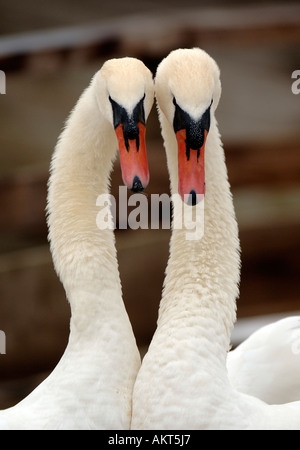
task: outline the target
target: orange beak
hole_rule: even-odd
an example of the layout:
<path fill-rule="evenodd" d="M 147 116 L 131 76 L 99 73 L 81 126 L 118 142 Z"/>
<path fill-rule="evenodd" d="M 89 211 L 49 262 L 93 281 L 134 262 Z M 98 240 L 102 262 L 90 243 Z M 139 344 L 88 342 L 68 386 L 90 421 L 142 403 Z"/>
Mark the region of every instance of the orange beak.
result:
<path fill-rule="evenodd" d="M 208 132 L 205 129 L 205 135 L 203 145 L 198 149 L 187 149 L 186 140 L 186 130 L 182 129 L 176 133 L 176 135 L 178 146 L 178 191 L 183 200 L 189 204 L 197 204 L 202 199 L 205 194 L 205 162 L 204 158 L 205 150 L 205 143 Z"/>
<path fill-rule="evenodd" d="M 127 139 L 124 135 L 124 127 L 122 123 L 116 127 L 115 131 L 117 136 L 118 142 L 122 175 L 123 182 L 127 187 L 135 192 L 140 192 L 145 189 L 149 182 L 149 173 L 145 139 L 146 128 L 144 124 L 139 121 L 137 125 L 139 131 L 137 139 Z"/>
<path fill-rule="evenodd" d="M 123 181 L 128 188 L 135 192 L 140 192 L 145 189 L 149 182 L 149 174 L 145 140 L 145 134 L 146 130 L 145 125 L 145 121 L 144 103 L 145 95 L 137 104 L 130 115 L 127 110 L 109 96 L 112 107 L 114 126 L 118 142 L 122 175 Z"/>
<path fill-rule="evenodd" d="M 190 115 L 179 106 L 174 97 L 173 102 L 175 106 L 173 125 L 177 140 L 178 146 L 178 191 L 183 201 L 188 204 L 195 205 L 205 196 L 205 145 L 210 126 L 210 111 L 211 103 L 198 120 L 194 120 Z"/>

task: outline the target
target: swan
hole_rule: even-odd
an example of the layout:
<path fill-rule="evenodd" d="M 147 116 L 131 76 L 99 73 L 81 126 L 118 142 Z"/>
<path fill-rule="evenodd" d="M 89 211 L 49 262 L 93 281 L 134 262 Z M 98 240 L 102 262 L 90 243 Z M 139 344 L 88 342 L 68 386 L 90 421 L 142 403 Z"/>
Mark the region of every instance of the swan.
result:
<path fill-rule="evenodd" d="M 300 365 L 300 316 L 290 316 L 264 326 L 260 328 L 252 334 L 236 348 L 228 353 L 227 362 L 228 376 L 231 383 L 235 388 L 241 392 L 257 397 L 269 404 L 281 404 L 297 400 L 300 401 L 300 379 L 299 375 Z"/>
<path fill-rule="evenodd" d="M 283 405 L 268 405 L 261 400 L 238 391 L 230 384 L 226 367 L 226 361 L 232 327 L 236 318 L 236 303 L 240 274 L 240 250 L 238 232 L 222 146 L 215 115 L 221 92 L 219 69 L 215 61 L 202 49 L 175 49 L 158 66 L 155 81 L 155 89 L 162 134 L 166 151 L 173 204 L 173 225 L 169 255 L 156 329 L 137 376 L 133 392 L 132 429 L 178 429 L 300 429 L 300 402 L 295 402 Z M 204 233 L 201 239 L 187 239 L 187 226 L 175 227 L 174 222 L 182 213 L 182 208 L 187 202 L 194 211 L 204 202 Z"/>
<path fill-rule="evenodd" d="M 75 106 L 59 139 L 51 163 L 47 205 L 50 246 L 55 267 L 66 292 L 71 307 L 70 334 L 65 352 L 51 374 L 36 389 L 17 405 L 0 412 L 0 429 L 130 429 L 132 391 L 137 372 L 140 366 L 140 356 L 122 297 L 113 230 L 108 228 L 99 230 L 95 223 L 99 209 L 96 205 L 97 196 L 108 193 L 109 177 L 118 144 L 124 182 L 135 191 L 141 191 L 146 185 L 149 178 L 145 145 L 145 123 L 154 100 L 154 90 L 152 74 L 141 61 L 131 58 L 121 58 L 107 61 L 95 75 Z"/>

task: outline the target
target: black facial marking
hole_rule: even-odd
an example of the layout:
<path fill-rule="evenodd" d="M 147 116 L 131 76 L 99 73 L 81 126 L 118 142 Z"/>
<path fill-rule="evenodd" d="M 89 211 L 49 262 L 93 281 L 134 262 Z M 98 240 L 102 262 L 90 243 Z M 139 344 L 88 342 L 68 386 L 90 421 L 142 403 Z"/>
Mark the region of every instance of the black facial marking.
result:
<path fill-rule="evenodd" d="M 175 133 L 183 129 L 187 130 L 186 131 L 186 151 L 187 161 L 190 157 L 190 150 L 197 150 L 197 160 L 200 154 L 200 149 L 204 143 L 205 133 L 205 129 L 208 133 L 210 126 L 210 110 L 211 104 L 203 114 L 199 121 L 195 121 L 191 118 L 189 114 L 184 111 L 177 103 L 174 96 L 173 101 L 175 108 L 175 112 L 174 116 L 173 125 Z"/>
<path fill-rule="evenodd" d="M 133 111 L 131 115 L 129 116 L 125 108 L 124 108 L 116 102 L 109 96 L 109 99 L 111 103 L 113 112 L 113 118 L 114 128 L 116 128 L 123 123 L 123 131 L 125 143 L 127 151 L 129 151 L 129 145 L 128 140 L 132 140 L 136 139 L 137 150 L 139 150 L 139 132 L 138 123 L 140 122 L 145 125 L 145 118 L 144 105 L 145 93 L 144 97 L 138 102 Z"/>

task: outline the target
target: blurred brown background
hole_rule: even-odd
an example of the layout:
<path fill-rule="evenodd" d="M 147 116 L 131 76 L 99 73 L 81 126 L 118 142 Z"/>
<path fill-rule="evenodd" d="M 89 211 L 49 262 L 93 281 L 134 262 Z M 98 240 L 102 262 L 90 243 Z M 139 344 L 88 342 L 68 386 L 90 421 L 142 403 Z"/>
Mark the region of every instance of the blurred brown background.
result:
<path fill-rule="evenodd" d="M 68 339 L 70 313 L 63 289 L 54 271 L 48 246 L 45 212 L 48 172 L 52 152 L 67 115 L 94 74 L 106 59 L 127 55 L 141 58 L 153 72 L 162 58 L 174 48 L 200 46 L 213 56 L 220 66 L 223 92 L 217 115 L 226 153 L 227 163 L 239 225 L 242 250 L 242 276 L 237 328 L 234 345 L 247 335 L 247 325 L 256 326 L 264 321 L 300 310 L 300 236 L 299 232 L 300 218 L 300 96 L 292 93 L 292 72 L 300 68 L 300 2 L 244 1 L 168 1 L 163 4 L 157 0 L 141 1 L 62 0 L 17 2 L 0 0 L 0 69 L 7 73 L 6 95 L 0 95 L 0 327 L 6 333 L 6 355 L 0 355 L 0 409 L 10 406 L 21 399 L 52 370 L 64 351 Z M 117 245 L 124 299 L 141 351 L 145 351 L 155 328 L 158 307 L 168 252 L 169 230 L 116 230 Z M 147 137 L 151 181 L 146 193 L 169 193 L 168 172 L 156 112 L 154 107 L 148 120 Z M 116 195 L 121 181 L 119 164 L 117 160 L 112 180 L 112 191 Z"/>

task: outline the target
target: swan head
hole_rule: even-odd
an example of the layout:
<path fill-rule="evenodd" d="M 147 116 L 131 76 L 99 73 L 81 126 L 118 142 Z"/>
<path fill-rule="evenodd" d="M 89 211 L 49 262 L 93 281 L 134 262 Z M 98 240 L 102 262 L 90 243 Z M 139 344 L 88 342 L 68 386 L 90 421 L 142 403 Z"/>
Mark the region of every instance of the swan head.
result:
<path fill-rule="evenodd" d="M 155 81 L 156 96 L 159 108 L 171 125 L 174 134 L 177 140 L 177 154 L 168 154 L 168 160 L 177 157 L 178 163 L 178 192 L 186 203 L 193 205 L 199 202 L 205 194 L 205 166 L 204 161 L 206 139 L 209 133 L 211 116 L 217 107 L 221 94 L 220 73 L 216 62 L 204 51 L 198 48 L 192 49 L 179 49 L 171 52 L 158 66 Z M 166 152 L 175 152 L 172 148 L 166 148 Z"/>
<path fill-rule="evenodd" d="M 118 142 L 122 175 L 123 180 L 126 186 L 135 192 L 140 192 L 148 185 L 149 179 L 149 174 L 145 140 L 145 129 L 146 121 L 152 107 L 154 99 L 154 91 L 153 78 L 149 69 L 138 59 L 126 57 L 106 61 L 95 77 L 97 102 L 101 112 L 114 128 Z"/>

